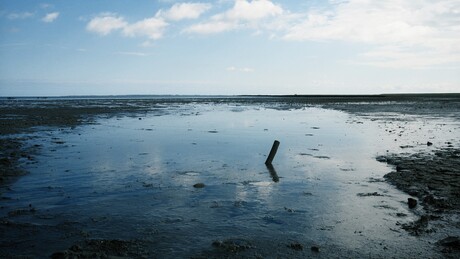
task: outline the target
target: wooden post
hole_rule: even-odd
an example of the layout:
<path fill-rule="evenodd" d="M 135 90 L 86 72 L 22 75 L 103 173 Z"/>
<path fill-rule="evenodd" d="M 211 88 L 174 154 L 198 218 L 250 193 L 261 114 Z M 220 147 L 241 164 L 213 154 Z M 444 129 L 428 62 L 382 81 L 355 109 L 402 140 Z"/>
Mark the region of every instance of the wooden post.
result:
<path fill-rule="evenodd" d="M 277 140 L 275 140 L 269 154 L 265 163 L 267 165 L 271 165 L 274 158 L 278 149 L 280 142 Z"/>

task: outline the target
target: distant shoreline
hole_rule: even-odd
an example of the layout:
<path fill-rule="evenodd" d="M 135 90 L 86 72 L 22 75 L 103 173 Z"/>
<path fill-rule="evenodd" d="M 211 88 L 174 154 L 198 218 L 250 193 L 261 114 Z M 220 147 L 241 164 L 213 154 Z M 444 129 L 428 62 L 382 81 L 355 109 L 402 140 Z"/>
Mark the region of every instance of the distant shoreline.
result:
<path fill-rule="evenodd" d="M 338 95 L 330 94 L 297 94 L 275 95 L 256 94 L 252 95 L 203 95 L 159 94 L 144 95 L 140 94 L 126 95 L 74 95 L 52 96 L 0 96 L 0 100 L 29 99 L 37 100 L 44 99 L 111 99 L 136 99 L 177 98 L 314 98 L 325 99 L 323 98 L 342 99 L 346 98 L 355 99 L 371 98 L 374 99 L 391 99 L 395 98 L 399 99 L 418 98 L 460 98 L 460 92 L 458 93 L 395 93 L 373 94 L 336 94 Z"/>

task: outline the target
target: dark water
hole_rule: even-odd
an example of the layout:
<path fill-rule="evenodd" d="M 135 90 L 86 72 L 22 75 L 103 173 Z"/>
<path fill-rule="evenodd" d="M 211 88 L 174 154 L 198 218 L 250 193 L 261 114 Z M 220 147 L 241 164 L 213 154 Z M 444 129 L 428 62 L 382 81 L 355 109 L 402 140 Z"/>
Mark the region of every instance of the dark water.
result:
<path fill-rule="evenodd" d="M 342 112 L 309 107 L 298 109 L 231 104 L 191 103 L 165 106 L 139 117 L 125 116 L 98 119 L 95 124 L 85 125 L 72 129 L 42 131 L 31 141 L 43 147 L 37 163 L 29 166 L 30 174 L 19 179 L 4 196 L 0 216 L 7 217 L 12 210 L 33 206 L 35 213 L 8 217 L 14 222 L 35 224 L 42 226 L 65 226 L 55 233 L 51 231 L 22 238 L 38 244 L 37 235 L 47 236 L 41 245 L 29 248 L 32 254 L 41 255 L 68 248 L 74 242 L 87 238 L 142 240 L 148 243 L 152 253 L 164 257 L 185 257 L 213 249 L 212 241 L 233 238 L 248 240 L 257 245 L 260 254 L 265 257 L 275 256 L 277 252 L 286 257 L 287 244 L 294 242 L 321 247 L 321 256 L 351 257 L 364 255 L 378 258 L 382 255 L 411 256 L 414 251 L 430 254 L 431 244 L 427 240 L 410 236 L 397 225 L 416 219 L 405 203 L 407 196 L 381 180 L 383 175 L 392 169 L 374 159 L 377 155 L 401 150 L 401 145 L 411 145 L 408 151 L 426 148 L 423 143 L 430 135 L 442 136 L 430 140 L 435 143 L 455 138 L 455 134 L 447 129 L 455 127 L 444 122 L 443 128 L 438 122 L 408 119 L 403 133 L 395 140 L 392 121 L 380 122 L 356 117 Z M 273 162 L 273 173 L 263 164 L 275 138 L 282 143 Z M 205 183 L 205 188 L 193 188 L 195 183 Z M 366 195 L 375 192 L 379 195 Z"/>

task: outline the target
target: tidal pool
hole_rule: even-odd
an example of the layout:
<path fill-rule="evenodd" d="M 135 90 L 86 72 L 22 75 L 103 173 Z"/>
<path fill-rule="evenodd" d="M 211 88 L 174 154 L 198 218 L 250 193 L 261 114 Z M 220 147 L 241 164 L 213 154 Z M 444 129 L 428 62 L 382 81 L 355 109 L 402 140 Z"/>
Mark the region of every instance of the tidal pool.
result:
<path fill-rule="evenodd" d="M 107 239 L 140 240 L 145 244 L 143 251 L 152 256 L 176 258 L 212 254 L 215 241 L 238 240 L 247 244 L 244 255 L 267 257 L 301 257 L 314 255 L 318 257 L 381 257 L 385 256 L 410 257 L 419 254 L 434 256 L 431 242 L 421 237 L 410 236 L 398 225 L 417 219 L 407 207 L 407 196 L 383 181 L 383 176 L 392 169 L 374 159 L 377 155 L 404 150 L 427 149 L 426 142 L 441 143 L 455 137 L 455 133 L 445 129 L 454 126 L 420 119 L 406 119 L 404 130 L 390 120 L 378 121 L 337 111 L 305 106 L 301 108 L 289 109 L 285 107 L 238 104 L 190 103 L 160 106 L 140 116 L 99 117 L 94 123 L 71 128 L 39 130 L 31 142 L 42 147 L 36 163 L 28 166 L 29 175 L 19 178 L 3 196 L 1 215 L 17 223 L 34 224 L 38 226 L 59 226 L 58 230 L 40 231 L 27 236 L 11 236 L 25 243 L 29 253 L 41 256 L 69 248 L 73 243 L 86 239 Z M 264 163 L 274 139 L 281 142 L 271 171 Z M 33 212 L 11 216 L 11 212 L 22 208 L 34 208 Z M 294 249 L 288 245 L 297 243 L 302 244 L 304 250 Z M 204 183 L 204 188 L 194 188 L 196 183 Z M 320 252 L 310 250 L 311 246 L 319 247 Z M 439 136 L 437 130 L 448 133 Z"/>

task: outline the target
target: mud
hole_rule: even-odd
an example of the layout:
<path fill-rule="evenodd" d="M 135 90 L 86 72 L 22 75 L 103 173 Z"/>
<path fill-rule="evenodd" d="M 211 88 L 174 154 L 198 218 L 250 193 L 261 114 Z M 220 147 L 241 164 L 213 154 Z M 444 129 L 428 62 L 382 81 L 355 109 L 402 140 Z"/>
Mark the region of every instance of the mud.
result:
<path fill-rule="evenodd" d="M 40 151 L 40 145 L 37 144 L 33 145 L 25 145 L 26 140 L 31 139 L 31 137 L 6 137 L 4 138 L 0 138 L 0 195 L 3 191 L 5 187 L 6 188 L 20 176 L 28 173 L 22 167 L 27 164 L 32 164 L 36 162 L 34 158 L 35 154 Z"/>
<path fill-rule="evenodd" d="M 460 149 L 456 148 L 444 148 L 428 153 L 418 153 L 404 156 L 404 155 L 393 154 L 377 157 L 378 161 L 385 162 L 394 166 L 396 170 L 385 175 L 385 178 L 400 189 L 413 196 L 417 197 L 426 211 L 439 213 L 451 210 L 459 212 L 460 208 Z"/>
<path fill-rule="evenodd" d="M 449 228 L 455 236 L 451 236 L 447 238 L 443 238 L 436 243 L 442 247 L 442 251 L 452 257 L 460 256 L 460 248 L 458 241 L 460 230 L 459 218 L 460 212 L 460 149 L 451 147 L 447 147 L 428 153 L 418 153 L 409 155 L 393 154 L 377 157 L 378 161 L 385 162 L 394 166 L 395 170 L 385 175 L 386 179 L 397 187 L 412 196 L 418 198 L 418 203 L 415 199 L 409 198 L 409 207 L 413 209 L 419 204 L 423 206 L 423 210 L 417 212 L 420 218 L 413 222 L 401 225 L 403 229 L 416 236 L 423 235 L 427 235 L 439 231 L 439 228 Z"/>
<path fill-rule="evenodd" d="M 141 241 L 137 240 L 130 241 L 122 240 L 109 240 L 95 239 L 91 239 L 87 240 L 81 244 L 77 244 L 73 245 L 69 248 L 63 251 L 53 253 L 49 258 L 56 259 L 88 258 L 150 258 L 156 256 L 148 252 L 142 248 L 148 245 Z"/>

